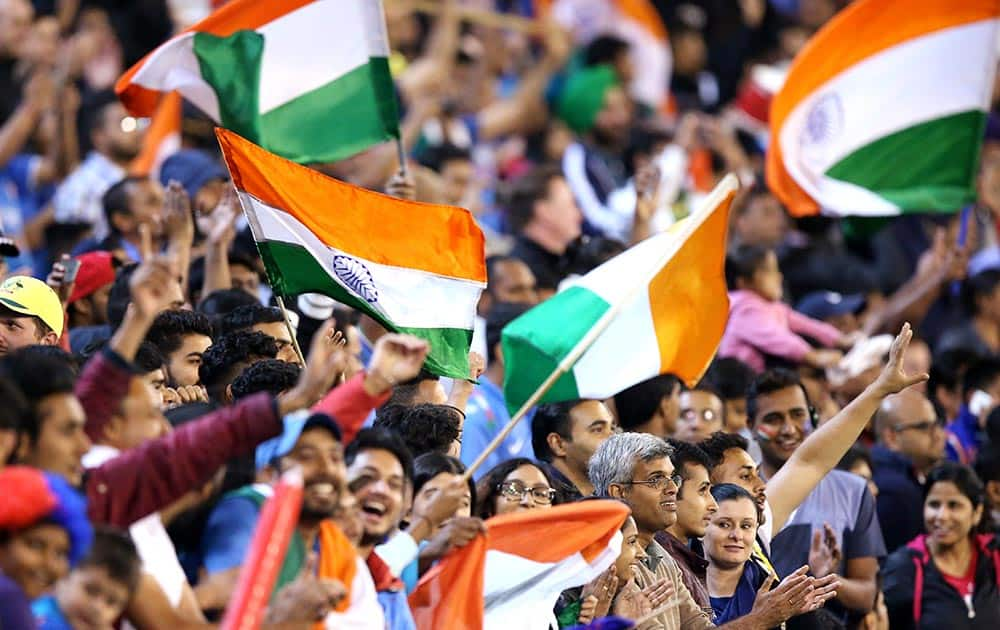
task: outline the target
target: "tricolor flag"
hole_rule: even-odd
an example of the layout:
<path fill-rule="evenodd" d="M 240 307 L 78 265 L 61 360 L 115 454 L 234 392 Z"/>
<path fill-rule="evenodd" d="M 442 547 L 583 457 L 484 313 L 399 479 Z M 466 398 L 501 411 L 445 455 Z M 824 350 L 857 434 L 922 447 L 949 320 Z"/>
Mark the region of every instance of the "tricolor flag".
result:
<path fill-rule="evenodd" d="M 559 365 L 568 368 L 541 399 L 541 403 L 585 398 L 604 399 L 648 378 L 670 372 L 693 385 L 701 376 L 717 350 L 727 323 L 729 307 L 724 272 L 729 209 L 738 184 L 736 178 L 729 174 L 708 197 L 699 211 L 608 261 L 547 300 L 514 320 L 501 332 L 505 371 L 504 394 L 511 413 L 520 408 Z M 586 349 L 574 364 L 573 356 L 582 345 Z"/>
<path fill-rule="evenodd" d="M 406 201 L 346 184 L 270 153 L 227 130 L 217 129 L 219 143 L 275 293 L 283 296 L 318 292 L 370 315 L 389 330 L 414 334 L 430 341 L 431 350 L 425 367 L 436 374 L 458 378 L 468 378 L 468 355 L 478 299 L 486 281 L 483 235 L 469 211 L 460 208 Z"/>
<path fill-rule="evenodd" d="M 572 31 L 581 43 L 586 43 L 600 35 L 613 34 L 628 42 L 635 71 L 635 76 L 629 89 L 632 96 L 638 101 L 654 109 L 664 108 L 668 102 L 672 57 L 667 32 L 663 22 L 657 10 L 649 0 L 547 0 L 543 2 L 536 1 L 538 12 L 551 11 L 554 18 L 561 24 Z"/>
<path fill-rule="evenodd" d="M 171 92 L 164 95 L 159 104 L 144 138 L 140 154 L 134 159 L 129 169 L 131 175 L 143 177 L 149 176 L 158 180 L 160 167 L 167 158 L 181 149 L 182 99 L 178 93 Z"/>
<path fill-rule="evenodd" d="M 240 0 L 230 2 L 205 19 L 162 44 L 123 75 L 116 85 L 116 91 L 132 115 L 151 117 L 162 93 L 177 90 L 215 121 L 275 153 L 301 163 L 333 161 L 355 154 L 377 143 L 398 136 L 398 116 L 395 93 L 388 67 L 388 45 L 381 0 Z"/>
<path fill-rule="evenodd" d="M 809 41 L 794 61 L 782 89 L 775 95 L 770 113 L 771 137 L 767 155 L 767 183 L 796 217 L 824 212 L 833 215 L 893 215 L 911 211 L 955 211 L 974 200 L 979 153 L 996 72 L 999 0 L 857 0 L 838 14 Z"/>
<path fill-rule="evenodd" d="M 419 630 L 455 629 L 518 630 L 547 630 L 557 598 L 562 591 L 590 582 L 614 562 L 620 551 L 622 538 L 619 530 L 629 513 L 627 506 L 615 501 L 588 501 L 494 517 L 486 521 L 487 532 L 464 547 L 452 552 L 425 574 L 408 600 Z"/>

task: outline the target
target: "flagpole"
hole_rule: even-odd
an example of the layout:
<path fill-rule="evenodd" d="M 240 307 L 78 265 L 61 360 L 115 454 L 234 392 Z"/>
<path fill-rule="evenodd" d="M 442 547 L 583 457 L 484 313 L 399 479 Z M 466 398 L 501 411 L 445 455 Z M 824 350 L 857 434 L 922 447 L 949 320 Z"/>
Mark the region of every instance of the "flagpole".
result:
<path fill-rule="evenodd" d="M 401 136 L 397 136 L 395 140 L 397 149 L 397 156 L 399 164 L 399 171 L 403 178 L 408 177 L 408 172 L 405 147 L 404 147 Z"/>
<path fill-rule="evenodd" d="M 251 203 L 244 203 L 243 195 L 237 190 L 237 198 L 244 213 L 247 219 L 249 227 L 255 243 L 258 247 L 258 252 L 260 252 L 259 244 L 263 238 L 263 232 L 256 214 Z M 305 359 L 300 347 L 295 330 L 291 324 L 290 318 L 282 297 L 278 292 L 274 292 L 274 297 L 282 313 L 285 324 L 287 328 L 295 351 L 302 366 L 305 367 Z M 271 287 L 275 287 L 274 279 L 270 277 L 266 264 L 265 269 Z"/>
<path fill-rule="evenodd" d="M 606 312 L 574 347 L 517 411 L 507 424 L 468 468 L 462 478 L 469 480 L 487 458 L 504 441 L 532 407 L 542 398 L 561 376 L 570 370 L 580 358 L 609 326 L 624 306 L 630 303 L 637 293 L 648 285 L 652 278 L 677 252 L 694 232 L 702 225 L 709 215 L 705 210 L 713 208 L 722 202 L 726 196 L 739 190 L 739 181 L 733 174 L 728 174 L 705 199 L 700 210 L 696 213 L 686 222 L 662 257 L 651 268 L 647 277 L 641 277 L 629 291 Z"/>
<path fill-rule="evenodd" d="M 283 315 L 284 321 L 289 333 L 293 346 L 302 366 L 305 366 L 305 360 L 298 341 L 296 332 L 291 323 L 289 315 L 282 298 L 280 295 L 275 295 L 276 301 Z"/>

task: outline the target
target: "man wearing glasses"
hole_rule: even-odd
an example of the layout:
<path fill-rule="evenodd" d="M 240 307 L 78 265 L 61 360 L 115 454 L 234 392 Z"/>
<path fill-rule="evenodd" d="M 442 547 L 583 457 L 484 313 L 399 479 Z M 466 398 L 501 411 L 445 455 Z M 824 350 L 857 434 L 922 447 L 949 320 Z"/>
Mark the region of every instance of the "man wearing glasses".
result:
<path fill-rule="evenodd" d="M 926 473 L 943 458 L 945 446 L 945 434 L 943 424 L 937 417 L 933 406 L 926 396 L 915 390 L 907 390 L 884 401 L 875 417 L 875 426 L 878 443 L 872 450 L 874 480 L 879 489 L 877 501 L 878 515 L 888 552 L 892 553 L 923 531 L 923 516 L 920 510 L 912 507 L 921 505 L 923 500 L 923 483 Z"/>

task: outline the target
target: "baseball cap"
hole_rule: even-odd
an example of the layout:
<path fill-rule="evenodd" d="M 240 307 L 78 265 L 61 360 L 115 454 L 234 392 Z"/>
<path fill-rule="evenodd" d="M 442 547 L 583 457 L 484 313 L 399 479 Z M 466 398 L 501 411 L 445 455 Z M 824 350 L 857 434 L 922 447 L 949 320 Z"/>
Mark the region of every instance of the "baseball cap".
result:
<path fill-rule="evenodd" d="M 115 268 L 114 259 L 111 253 L 106 251 L 93 251 L 76 257 L 80 264 L 72 293 L 69 298 L 69 303 L 85 298 L 104 286 L 112 284 L 115 279 Z"/>
<path fill-rule="evenodd" d="M 795 310 L 814 319 L 824 320 L 830 317 L 852 313 L 856 313 L 865 305 L 865 297 L 861 294 L 843 295 L 839 293 L 826 291 L 816 291 L 808 294 L 799 301 Z"/>
<path fill-rule="evenodd" d="M 26 276 L 11 276 L 0 285 L 0 306 L 19 314 L 38 317 L 60 337 L 62 334 L 64 323 L 63 308 L 57 295 L 50 287 L 40 280 Z"/>
<path fill-rule="evenodd" d="M 282 434 L 258 445 L 255 452 L 255 464 L 258 470 L 272 464 L 274 460 L 283 456 L 290 452 L 303 432 L 313 428 L 325 428 L 332 434 L 338 442 L 342 439 L 341 430 L 333 418 L 326 414 L 320 413 L 311 413 L 307 410 L 301 410 L 283 417 L 283 429 Z"/>

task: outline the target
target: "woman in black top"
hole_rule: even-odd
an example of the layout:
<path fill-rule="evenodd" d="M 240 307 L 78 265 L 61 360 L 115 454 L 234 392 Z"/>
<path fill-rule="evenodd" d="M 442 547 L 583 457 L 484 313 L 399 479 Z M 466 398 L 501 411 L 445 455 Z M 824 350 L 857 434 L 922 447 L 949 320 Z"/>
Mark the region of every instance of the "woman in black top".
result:
<path fill-rule="evenodd" d="M 946 628 L 950 630 L 993 630 L 1000 627 L 1000 591 L 997 584 L 1000 571 L 1000 546 L 994 534 L 977 534 L 984 521 L 984 488 L 974 472 L 967 467 L 949 462 L 938 466 L 928 475 L 923 510 L 926 533 L 890 555 L 885 567 L 885 598 L 892 630 L 915 628 Z"/>

